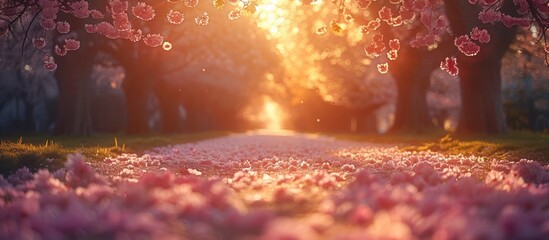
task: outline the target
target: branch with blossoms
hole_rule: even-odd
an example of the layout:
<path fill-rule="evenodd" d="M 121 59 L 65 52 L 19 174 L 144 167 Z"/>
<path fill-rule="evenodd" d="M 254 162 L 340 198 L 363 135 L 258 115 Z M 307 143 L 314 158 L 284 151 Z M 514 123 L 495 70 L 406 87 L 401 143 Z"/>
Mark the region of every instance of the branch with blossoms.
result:
<path fill-rule="evenodd" d="M 171 43 L 165 41 L 162 31 L 157 29 L 152 30 L 136 22 L 162 21 L 163 24 L 181 24 L 185 19 L 185 10 L 193 11 L 200 5 L 200 0 L 186 0 L 176 1 L 172 0 L 156 1 L 113 0 L 94 2 L 87 0 L 6 0 L 0 3 L 0 37 L 10 34 L 15 36 L 13 29 L 20 26 L 25 29 L 29 29 L 37 21 L 46 34 L 54 31 L 69 36 L 72 31 L 70 21 L 62 21 L 61 18 L 71 17 L 85 23 L 83 27 L 88 34 L 99 34 L 111 39 L 122 39 L 146 45 L 150 47 L 157 47 L 161 46 L 166 50 L 171 49 Z M 49 44 L 48 37 L 41 37 L 29 36 L 29 32 L 25 31 L 24 41 L 32 39 L 34 46 L 45 54 L 44 67 L 53 72 L 57 67 L 53 58 L 53 53 L 63 57 L 71 51 L 76 50 L 80 47 L 80 42 L 76 39 L 66 39 L 64 44 L 52 46 L 53 51 L 49 53 L 45 51 L 45 47 Z M 213 5 L 218 8 L 224 7 L 226 2 L 233 5 L 234 9 L 228 14 L 228 18 L 232 20 L 238 19 L 242 14 L 254 14 L 257 5 L 256 1 L 230 0 L 213 0 Z M 194 22 L 201 27 L 209 24 L 209 16 L 207 12 L 194 13 Z M 99 5 L 93 9 L 91 5 Z M 180 11 L 175 9 L 185 9 Z M 158 12 L 163 13 L 159 16 Z"/>
<path fill-rule="evenodd" d="M 91 34 L 99 34 L 111 39 L 123 39 L 153 47 L 171 48 L 171 43 L 166 42 L 162 31 L 136 27 L 135 21 L 147 22 L 160 17 L 167 24 L 181 24 L 185 18 L 185 11 L 179 9 L 195 9 L 203 0 L 174 0 L 152 1 L 112 0 L 99 3 L 86 0 L 5 0 L 0 3 L 0 37 L 10 32 L 14 34 L 13 29 L 20 22 L 28 24 L 22 27 L 28 30 L 37 21 L 45 32 L 57 31 L 61 34 L 71 33 L 71 26 L 65 21 L 58 20 L 60 13 L 86 22 L 84 29 Z M 408 42 L 413 47 L 431 47 L 437 44 L 448 31 L 448 22 L 441 7 L 445 0 L 331 0 L 338 16 L 330 21 L 329 27 L 333 32 L 341 34 L 343 21 L 352 22 L 351 7 L 363 12 L 368 11 L 373 1 L 384 6 L 377 12 L 377 17 L 362 27 L 367 31 L 375 31 L 382 23 L 392 27 L 419 23 L 424 29 Z M 513 0 L 515 11 L 511 13 L 499 11 L 504 2 L 512 0 L 467 0 L 470 4 L 479 6 L 483 9 L 477 16 L 482 23 L 501 23 L 508 27 L 518 26 L 527 28 L 534 25 L 541 30 L 540 39 L 547 46 L 547 31 L 549 27 L 549 0 Z M 458 36 L 453 43 L 460 52 L 467 56 L 475 56 L 481 49 L 481 45 L 490 41 L 489 31 L 474 27 L 469 34 Z M 232 5 L 234 9 L 228 13 L 228 19 L 235 20 L 246 14 L 254 14 L 259 0 L 209 0 L 216 8 L 222 8 L 227 4 Z M 53 71 L 57 67 L 51 55 L 56 54 L 62 56 L 80 47 L 77 39 L 67 39 L 63 45 L 55 45 L 53 53 L 47 53 L 44 63 L 45 68 Z M 382 35 L 373 35 L 371 46 L 367 47 L 366 53 L 377 58 L 391 46 L 396 47 L 396 42 L 391 38 L 392 44 Z M 449 57 L 441 63 L 441 68 L 456 76 L 458 72 L 456 57 Z M 194 21 L 197 25 L 204 26 L 209 24 L 208 12 L 194 12 Z M 25 31 L 24 41 L 31 38 L 37 49 L 43 49 L 48 43 L 46 38 L 28 36 L 29 32 Z M 301 0 L 302 4 L 325 4 L 321 0 Z M 390 57 L 395 57 L 399 48 L 391 48 L 387 51 Z M 167 7 L 170 11 L 158 11 Z M 381 71 L 387 72 L 383 64 Z M 100 6 L 92 9 L 93 4 Z M 451 1 L 467 1 L 465 0 L 447 0 Z M 318 31 L 327 31 L 325 28 Z"/>
<path fill-rule="evenodd" d="M 336 34 L 341 34 L 343 26 L 356 20 L 355 16 L 370 11 L 372 19 L 366 24 L 359 26 L 364 33 L 375 33 L 370 35 L 371 39 L 365 49 L 367 55 L 374 58 L 387 54 L 389 59 L 397 57 L 398 48 L 387 48 L 390 44 L 389 39 L 385 38 L 383 33 L 376 33 L 383 24 L 389 27 L 396 27 L 404 25 L 422 25 L 422 30 L 412 39 L 408 41 L 411 46 L 417 48 L 421 47 L 430 48 L 439 44 L 444 35 L 448 33 L 449 24 L 444 12 L 444 0 L 431 1 L 427 0 L 358 0 L 350 2 L 343 0 L 332 0 L 334 7 L 338 9 L 336 16 L 331 20 L 329 28 Z M 482 10 L 478 14 L 479 21 L 484 24 L 502 24 L 510 28 L 516 26 L 527 28 L 534 26 L 540 29 L 540 40 L 544 39 L 543 44 L 547 47 L 547 30 L 549 26 L 549 0 L 513 0 L 515 11 L 508 12 L 501 9 L 505 0 L 467 0 L 470 4 L 480 6 Z M 466 56 L 475 56 L 481 51 L 481 45 L 490 42 L 490 35 L 488 30 L 482 29 L 477 26 L 467 34 L 455 37 L 454 44 L 458 51 Z M 459 70 L 456 56 L 449 56 L 440 65 L 441 69 L 454 76 L 458 74 Z M 381 73 L 387 73 L 388 64 L 381 64 L 379 69 Z M 324 33 L 328 27 L 318 28 L 317 33 Z M 381 7 L 372 11 L 373 2 L 377 6 L 381 5 Z M 360 14 L 350 14 L 357 9 L 363 12 Z M 305 3 L 314 3 L 319 1 L 301 1 Z M 461 0 L 448 0 L 452 2 Z M 549 48 L 545 47 L 547 53 Z"/>

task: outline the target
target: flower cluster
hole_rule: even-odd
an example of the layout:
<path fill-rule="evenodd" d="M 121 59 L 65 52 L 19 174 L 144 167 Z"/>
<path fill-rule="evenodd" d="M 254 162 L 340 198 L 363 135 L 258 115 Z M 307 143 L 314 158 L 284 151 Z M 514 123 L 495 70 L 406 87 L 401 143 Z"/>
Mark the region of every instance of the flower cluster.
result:
<path fill-rule="evenodd" d="M 139 2 L 136 6 L 132 7 L 132 12 L 135 17 L 144 21 L 148 21 L 152 20 L 155 16 L 155 10 L 149 5 L 143 2 Z"/>
<path fill-rule="evenodd" d="M 456 76 L 459 74 L 459 70 L 457 62 L 457 59 L 454 57 L 448 57 L 441 63 L 440 68 L 448 73 L 452 76 Z"/>
<path fill-rule="evenodd" d="M 474 56 L 478 54 L 480 50 L 480 46 L 472 41 L 477 41 L 481 43 L 488 43 L 490 40 L 490 36 L 486 30 L 480 30 L 475 27 L 469 35 L 463 35 L 458 37 L 454 40 L 454 44 L 458 49 L 462 53 L 467 56 Z"/>
<path fill-rule="evenodd" d="M 167 16 L 167 19 L 169 23 L 176 24 L 181 24 L 184 20 L 184 14 L 178 11 L 170 10 L 170 11 Z"/>

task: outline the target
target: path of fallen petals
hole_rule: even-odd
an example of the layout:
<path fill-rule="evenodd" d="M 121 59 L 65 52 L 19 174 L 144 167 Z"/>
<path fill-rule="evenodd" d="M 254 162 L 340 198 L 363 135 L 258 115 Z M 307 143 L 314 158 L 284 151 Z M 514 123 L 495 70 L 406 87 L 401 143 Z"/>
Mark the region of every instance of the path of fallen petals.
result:
<path fill-rule="evenodd" d="M 549 239 L 549 167 L 528 160 L 512 163 L 479 157 L 445 156 L 430 152 L 402 152 L 395 148 L 377 145 L 339 141 L 327 138 L 298 135 L 279 136 L 273 135 L 250 134 L 232 136 L 195 143 L 157 148 L 142 156 L 126 154 L 89 165 L 81 155 L 70 155 L 64 169 L 51 173 L 45 170 L 32 174 L 25 168 L 6 178 L 0 178 L 0 239 L 299 239 Z"/>

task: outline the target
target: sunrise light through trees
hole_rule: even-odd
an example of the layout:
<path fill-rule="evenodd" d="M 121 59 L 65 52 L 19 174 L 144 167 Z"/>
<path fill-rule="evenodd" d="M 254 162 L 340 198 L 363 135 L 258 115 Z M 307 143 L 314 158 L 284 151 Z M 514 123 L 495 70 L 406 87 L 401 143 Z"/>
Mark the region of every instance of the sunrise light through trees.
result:
<path fill-rule="evenodd" d="M 549 0 L 73 0 L 0 0 L 0 239 L 236 239 L 241 240 L 388 239 L 536 239 L 549 239 Z"/>

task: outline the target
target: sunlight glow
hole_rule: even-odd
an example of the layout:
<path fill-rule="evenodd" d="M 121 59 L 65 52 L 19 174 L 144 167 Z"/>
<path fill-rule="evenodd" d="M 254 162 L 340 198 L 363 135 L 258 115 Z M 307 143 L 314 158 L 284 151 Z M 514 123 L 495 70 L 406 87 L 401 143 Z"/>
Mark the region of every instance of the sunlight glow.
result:
<path fill-rule="evenodd" d="M 317 30 L 307 22 L 310 14 L 326 14 L 321 11 L 324 1 L 321 0 L 313 1 L 310 6 L 305 6 L 299 1 L 264 0 L 257 6 L 257 13 L 255 16 L 257 25 L 267 33 L 267 38 L 275 42 L 275 46 L 282 59 L 282 63 L 286 76 L 285 84 L 298 86 L 294 89 L 303 88 L 312 89 L 318 87 L 328 80 L 321 72 L 321 67 L 317 61 L 320 57 L 316 48 L 302 37 Z M 318 21 L 315 26 L 325 25 L 325 21 Z M 301 23 L 296 25 L 296 22 Z M 291 93 L 296 95 L 296 92 Z"/>
<path fill-rule="evenodd" d="M 245 109 L 242 114 L 243 118 L 247 120 L 256 125 L 257 129 L 261 129 L 270 132 L 277 132 L 283 130 L 285 123 L 288 118 L 288 114 L 284 111 L 280 104 L 275 101 L 269 96 L 263 95 L 256 101 L 251 102 L 249 106 Z"/>
<path fill-rule="evenodd" d="M 283 125 L 284 115 L 279 105 L 271 99 L 269 98 L 265 98 L 265 102 L 263 106 L 262 112 L 260 114 L 260 118 L 265 124 L 265 128 L 267 129 L 274 130 L 278 130 L 283 129 Z"/>
<path fill-rule="evenodd" d="M 282 27 L 288 19 L 289 14 L 288 10 L 281 6 L 278 0 L 267 0 L 261 3 L 257 8 L 259 14 L 257 15 L 258 21 L 258 26 L 268 31 L 271 38 L 276 38 L 280 37 Z"/>

